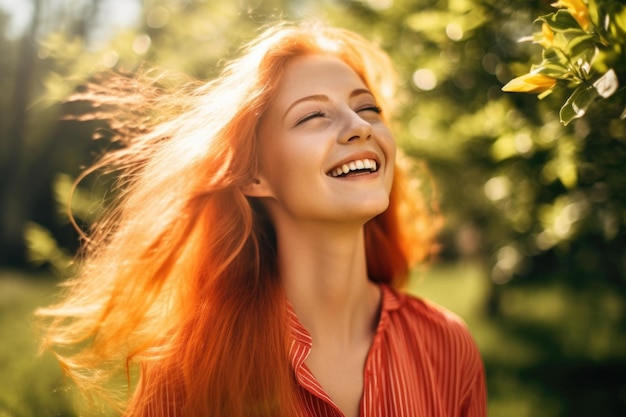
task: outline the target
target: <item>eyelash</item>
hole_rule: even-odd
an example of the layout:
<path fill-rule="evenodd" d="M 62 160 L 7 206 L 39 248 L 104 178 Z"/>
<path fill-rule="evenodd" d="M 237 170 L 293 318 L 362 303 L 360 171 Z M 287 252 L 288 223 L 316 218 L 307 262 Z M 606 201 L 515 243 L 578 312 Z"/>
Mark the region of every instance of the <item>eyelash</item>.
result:
<path fill-rule="evenodd" d="M 325 117 L 326 115 L 324 112 L 320 111 L 316 111 L 311 113 L 310 113 L 305 116 L 301 119 L 297 121 L 296 125 L 299 125 L 307 121 L 317 117 Z"/>
<path fill-rule="evenodd" d="M 321 117 L 325 117 L 326 115 L 327 114 L 321 111 L 316 111 L 314 112 L 309 114 L 305 116 L 301 119 L 297 121 L 296 125 L 299 125 L 305 122 L 314 118 Z M 370 106 L 357 110 L 357 112 L 367 111 L 371 111 L 377 114 L 381 114 L 382 113 L 382 109 L 378 106 L 374 105 L 375 106 Z"/>
<path fill-rule="evenodd" d="M 380 114 L 382 113 L 382 109 L 378 106 L 374 105 L 373 106 L 369 106 L 358 110 L 358 112 L 363 111 L 372 111 L 376 113 L 376 114 Z"/>

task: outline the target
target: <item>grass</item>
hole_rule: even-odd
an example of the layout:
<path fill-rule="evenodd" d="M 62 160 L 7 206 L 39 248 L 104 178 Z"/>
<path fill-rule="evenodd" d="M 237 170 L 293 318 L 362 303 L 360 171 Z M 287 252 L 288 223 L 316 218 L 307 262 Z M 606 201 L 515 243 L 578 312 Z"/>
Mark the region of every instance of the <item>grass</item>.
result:
<path fill-rule="evenodd" d="M 40 417 L 55 416 L 62 417 L 75 415 L 67 389 L 63 388 L 61 371 L 50 354 L 39 355 L 33 314 L 34 309 L 47 303 L 55 291 L 55 282 L 48 277 L 36 277 L 12 271 L 0 271 L 0 375 L 0 417 Z"/>

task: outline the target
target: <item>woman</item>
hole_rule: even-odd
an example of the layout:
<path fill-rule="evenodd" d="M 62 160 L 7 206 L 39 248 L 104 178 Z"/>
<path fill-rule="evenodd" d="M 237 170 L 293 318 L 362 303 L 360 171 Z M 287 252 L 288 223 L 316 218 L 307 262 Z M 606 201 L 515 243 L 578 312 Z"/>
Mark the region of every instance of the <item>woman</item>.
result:
<path fill-rule="evenodd" d="M 80 387 L 101 392 L 116 363 L 125 366 L 131 388 L 130 402 L 119 406 L 126 416 L 485 416 L 484 375 L 479 353 L 464 325 L 451 314 L 396 290 L 405 283 L 410 266 L 428 255 L 436 228 L 424 205 L 410 200 L 395 162 L 395 145 L 386 120 L 394 87 L 389 59 L 381 50 L 354 33 L 321 25 L 280 25 L 268 30 L 244 49 L 240 58 L 230 63 L 218 79 L 190 90 L 154 96 L 154 89 L 143 88 L 144 105 L 161 113 L 155 117 L 126 121 L 121 131 L 125 146 L 108 153 L 94 168 L 121 169 L 119 202 L 91 232 L 79 274 L 70 284 L 64 301 L 39 313 L 52 318 L 45 341 Z M 100 105 L 111 98 L 94 93 L 90 97 Z M 134 363 L 139 369 L 137 381 L 133 376 Z"/>

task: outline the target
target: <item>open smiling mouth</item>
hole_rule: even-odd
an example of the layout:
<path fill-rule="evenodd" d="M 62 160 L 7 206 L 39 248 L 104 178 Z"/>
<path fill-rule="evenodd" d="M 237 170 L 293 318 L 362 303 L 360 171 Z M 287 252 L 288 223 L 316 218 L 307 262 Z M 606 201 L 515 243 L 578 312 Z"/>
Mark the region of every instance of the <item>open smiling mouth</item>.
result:
<path fill-rule="evenodd" d="M 327 174 L 332 177 L 345 177 L 349 175 L 356 175 L 366 173 L 372 173 L 378 171 L 378 166 L 377 162 L 372 159 L 361 159 L 359 160 L 355 160 L 341 165 L 330 170 Z"/>

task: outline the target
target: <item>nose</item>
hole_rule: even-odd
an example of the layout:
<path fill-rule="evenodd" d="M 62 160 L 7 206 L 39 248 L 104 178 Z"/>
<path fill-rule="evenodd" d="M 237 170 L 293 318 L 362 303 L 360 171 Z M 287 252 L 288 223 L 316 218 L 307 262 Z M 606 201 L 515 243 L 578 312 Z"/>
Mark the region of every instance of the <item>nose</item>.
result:
<path fill-rule="evenodd" d="M 372 135 L 372 128 L 369 122 L 365 120 L 356 112 L 351 109 L 346 112 L 344 125 L 339 137 L 339 141 L 342 143 L 348 143 L 353 141 L 370 139 Z"/>

